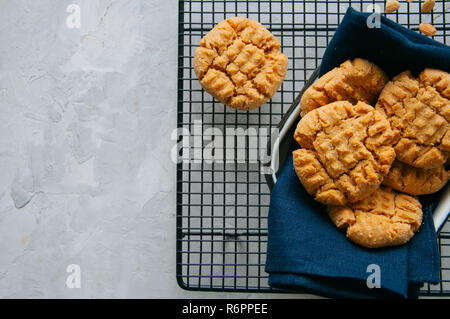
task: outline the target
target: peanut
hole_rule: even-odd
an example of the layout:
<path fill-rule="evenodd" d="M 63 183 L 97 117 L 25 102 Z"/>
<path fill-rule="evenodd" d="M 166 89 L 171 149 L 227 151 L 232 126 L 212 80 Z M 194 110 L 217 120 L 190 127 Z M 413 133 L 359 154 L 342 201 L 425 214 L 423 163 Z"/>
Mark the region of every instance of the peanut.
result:
<path fill-rule="evenodd" d="M 436 29 L 433 25 L 429 24 L 425 24 L 423 23 L 419 25 L 419 30 L 424 34 L 428 36 L 433 36 L 435 35 L 437 30 Z"/>
<path fill-rule="evenodd" d="M 422 4 L 421 9 L 422 12 L 431 12 L 433 9 L 435 5 L 435 0 L 424 0 L 426 1 Z"/>
<path fill-rule="evenodd" d="M 399 9 L 400 5 L 399 1 L 395 0 L 387 0 L 386 2 L 385 9 L 385 13 L 391 13 L 397 11 Z"/>

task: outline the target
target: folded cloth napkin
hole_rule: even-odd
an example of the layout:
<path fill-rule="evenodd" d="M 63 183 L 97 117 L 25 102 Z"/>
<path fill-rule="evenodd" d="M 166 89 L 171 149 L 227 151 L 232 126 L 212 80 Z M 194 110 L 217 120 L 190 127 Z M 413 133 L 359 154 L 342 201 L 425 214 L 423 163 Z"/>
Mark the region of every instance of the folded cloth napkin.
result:
<path fill-rule="evenodd" d="M 269 283 L 272 287 L 304 292 L 310 292 L 329 297 L 346 298 L 388 298 L 395 297 L 416 298 L 423 282 L 435 283 L 439 281 L 440 258 L 432 216 L 432 210 L 439 194 L 426 196 L 421 201 L 424 213 L 423 225 L 407 245 L 378 249 L 367 249 L 357 245 L 346 238 L 345 233 L 338 230 L 328 217 L 325 206 L 314 201 L 313 197 L 308 194 L 295 174 L 291 157 L 281 169 L 279 177 L 271 195 L 268 224 L 269 231 L 266 266 L 266 270 L 269 274 Z M 380 288 L 368 288 L 367 280 L 374 284 L 369 276 L 375 273 L 373 267 L 378 267 Z"/>
<path fill-rule="evenodd" d="M 367 59 L 380 67 L 391 77 L 409 69 L 415 76 L 425 68 L 435 68 L 450 72 L 450 47 L 402 26 L 382 16 L 380 23 L 381 28 L 368 28 L 367 23 L 370 14 L 358 12 L 349 7 L 343 19 L 326 49 L 321 63 L 320 76 L 347 60 L 359 57 Z"/>
<path fill-rule="evenodd" d="M 303 292 L 308 292 L 330 297 L 345 298 L 389 298 L 394 297 L 417 298 L 423 282 L 439 283 L 440 258 L 436 234 L 432 217 L 432 212 L 440 198 L 442 192 L 420 197 L 424 214 L 423 223 L 416 235 L 406 245 L 379 249 L 368 249 L 357 245 L 347 239 L 344 233 L 337 229 L 328 217 L 325 206 L 316 202 L 305 190 L 295 173 L 290 155 L 281 170 L 271 195 L 268 222 L 268 241 L 266 265 L 266 271 L 269 275 L 269 283 L 272 287 Z M 366 21 L 369 14 L 359 13 L 350 7 L 326 50 L 321 66 L 322 74 L 350 58 L 357 57 L 365 58 L 377 64 L 393 76 L 400 72 L 408 69 L 416 74 L 426 67 L 432 67 L 450 71 L 450 48 L 405 28 L 383 17 L 381 19 L 381 28 L 368 29 Z M 378 274 L 380 287 L 369 288 L 367 282 L 376 283 Z M 292 149 L 299 147 L 293 143 Z"/>

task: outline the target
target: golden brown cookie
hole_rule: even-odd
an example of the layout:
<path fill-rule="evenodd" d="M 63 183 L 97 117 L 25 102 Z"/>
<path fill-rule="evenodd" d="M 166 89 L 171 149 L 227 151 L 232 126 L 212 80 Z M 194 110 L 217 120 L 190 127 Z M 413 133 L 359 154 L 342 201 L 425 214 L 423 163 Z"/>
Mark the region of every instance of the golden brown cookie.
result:
<path fill-rule="evenodd" d="M 421 195 L 435 193 L 445 186 L 450 176 L 443 165 L 437 168 L 427 169 L 417 168 L 401 162 L 395 160 L 388 174 L 383 180 L 383 184 L 399 191 L 412 195 Z"/>
<path fill-rule="evenodd" d="M 359 202 L 344 206 L 328 206 L 328 212 L 330 217 L 337 227 L 342 229 L 346 229 L 346 234 L 349 239 L 358 244 L 365 247 L 372 248 L 400 245 L 409 241 L 420 226 L 422 222 L 422 208 L 420 202 L 415 198 L 405 194 L 397 193 L 388 188 L 381 187 L 369 197 Z"/>
<path fill-rule="evenodd" d="M 379 97 L 376 107 L 389 121 L 394 131 L 399 134 L 399 139 L 396 143 L 395 148 L 398 160 L 413 166 L 427 169 L 440 167 L 447 162 L 450 152 L 450 74 L 442 71 L 431 69 L 425 69 L 416 80 L 409 71 L 401 73 L 385 86 Z"/>
<path fill-rule="evenodd" d="M 348 60 L 321 77 L 304 92 L 300 102 L 300 114 L 302 116 L 314 109 L 335 101 L 342 101 L 346 100 L 354 104 L 360 101 L 370 104 L 374 104 L 379 94 L 384 86 L 388 81 L 388 76 L 376 65 L 364 59 L 357 58 L 352 61 Z"/>
<path fill-rule="evenodd" d="M 395 136 L 387 120 L 370 105 L 360 102 L 354 105 L 346 101 L 338 101 L 311 111 L 302 118 L 298 124 L 294 135 L 295 139 L 303 148 L 293 152 L 294 169 L 308 193 L 314 195 L 316 200 L 324 204 L 337 205 L 343 205 L 349 202 L 356 202 L 368 196 L 377 189 L 388 172 L 395 157 L 395 152 L 392 146 Z"/>
<path fill-rule="evenodd" d="M 265 27 L 256 21 L 240 17 L 235 17 L 224 20 L 214 27 L 200 42 L 200 46 L 194 52 L 194 70 L 203 88 L 221 102 L 236 109 L 247 110 L 259 107 L 274 95 L 283 81 L 287 71 L 288 59 L 280 50 L 280 43 Z"/>

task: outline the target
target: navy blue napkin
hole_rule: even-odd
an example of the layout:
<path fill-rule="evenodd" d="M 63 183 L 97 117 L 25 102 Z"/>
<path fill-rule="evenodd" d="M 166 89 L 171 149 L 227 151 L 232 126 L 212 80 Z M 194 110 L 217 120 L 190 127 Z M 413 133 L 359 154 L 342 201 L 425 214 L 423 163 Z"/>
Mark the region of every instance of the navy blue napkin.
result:
<path fill-rule="evenodd" d="M 391 77 L 396 75 L 406 70 L 410 70 L 413 74 L 417 75 L 425 68 L 435 68 L 450 72 L 450 47 L 402 26 L 381 15 L 381 28 L 371 28 L 367 26 L 368 13 L 361 13 L 349 7 L 343 19 L 326 49 L 321 63 L 320 76 L 349 59 L 358 58 L 364 58 L 374 63 L 380 67 Z"/>
<path fill-rule="evenodd" d="M 271 194 L 268 222 L 268 240 L 266 270 L 269 274 L 269 283 L 272 287 L 296 291 L 313 293 L 329 297 L 346 298 L 389 298 L 394 297 L 417 298 L 423 282 L 438 283 L 440 271 L 440 258 L 436 234 L 432 217 L 432 213 L 440 197 L 442 192 L 420 197 L 424 213 L 423 223 L 416 235 L 405 245 L 379 249 L 367 249 L 357 245 L 347 239 L 344 233 L 337 229 L 328 217 L 325 206 L 316 202 L 305 190 L 296 176 L 292 162 L 292 156 L 288 156 Z M 425 67 L 433 67 L 450 71 L 450 48 L 407 29 L 383 17 L 381 21 L 382 25 L 380 29 L 368 29 L 366 25 L 367 14 L 357 12 L 350 7 L 328 47 L 323 58 L 321 70 L 322 74 L 350 58 L 358 57 L 365 58 L 379 65 L 392 76 L 408 69 L 417 74 Z M 372 283 L 371 276 L 379 271 L 381 288 L 368 288 L 367 280 Z M 293 141 L 293 150 L 297 147 Z"/>
<path fill-rule="evenodd" d="M 316 202 L 304 189 L 294 171 L 291 156 L 282 169 L 271 196 L 268 225 L 269 231 L 266 266 L 266 270 L 269 274 L 269 283 L 272 287 L 314 293 L 328 297 L 349 298 L 401 297 L 410 298 L 417 297 L 419 289 L 423 282 L 439 282 L 440 257 L 432 217 L 432 210 L 439 194 L 425 197 L 423 201 L 424 219 L 420 229 L 407 245 L 380 249 L 366 249 L 351 242 L 329 219 L 324 206 Z M 373 267 L 380 267 L 380 288 L 368 288 L 366 281 L 370 275 L 374 273 Z"/>

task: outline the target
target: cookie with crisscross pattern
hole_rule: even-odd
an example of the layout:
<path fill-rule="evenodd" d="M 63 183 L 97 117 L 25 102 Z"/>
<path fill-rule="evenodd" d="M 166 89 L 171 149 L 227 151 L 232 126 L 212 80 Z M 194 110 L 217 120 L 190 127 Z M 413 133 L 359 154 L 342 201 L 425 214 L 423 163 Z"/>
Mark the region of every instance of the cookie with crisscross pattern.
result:
<path fill-rule="evenodd" d="M 293 138 L 303 147 L 293 152 L 294 169 L 308 193 L 314 195 L 316 200 L 325 204 L 340 205 L 361 200 L 376 191 L 389 170 L 395 157 L 395 152 L 392 146 L 395 139 L 395 135 L 386 119 L 370 105 L 360 102 L 354 105 L 346 101 L 338 101 L 316 109 L 310 112 L 299 121 Z"/>
<path fill-rule="evenodd" d="M 260 106 L 273 96 L 281 85 L 287 72 L 288 58 L 280 51 L 280 42 L 262 25 L 256 21 L 241 17 L 235 17 L 224 20 L 217 25 L 201 40 L 200 45 L 194 52 L 194 70 L 203 88 L 222 103 L 237 109 L 246 110 L 254 109 Z"/>
<path fill-rule="evenodd" d="M 394 161 L 394 162 L 388 174 L 383 180 L 383 184 L 399 191 L 412 195 L 422 195 L 435 193 L 446 185 L 450 177 L 450 172 L 447 171 L 443 165 L 435 168 L 427 169 L 414 167 L 399 161 Z"/>
<path fill-rule="evenodd" d="M 400 74 L 387 84 L 381 93 L 375 108 L 388 119 L 394 131 L 398 133 L 399 139 L 394 146 L 398 160 L 412 166 L 426 169 L 442 167 L 447 161 L 450 155 L 450 73 L 433 69 L 426 69 L 416 78 L 408 71 Z"/>
<path fill-rule="evenodd" d="M 303 94 L 300 103 L 300 113 L 302 117 L 312 110 L 335 101 L 348 101 L 354 104 L 360 101 L 374 105 L 379 94 L 388 81 L 388 77 L 383 70 L 371 62 L 361 58 L 357 58 L 353 60 L 348 60 L 325 74 L 309 87 Z"/>
<path fill-rule="evenodd" d="M 381 187 L 375 193 L 359 202 L 341 206 L 329 206 L 328 209 L 329 216 L 338 228 L 346 230 L 347 237 L 354 242 L 362 246 L 370 248 L 375 248 L 400 245 L 408 242 L 419 228 L 422 222 L 423 213 L 421 203 L 415 198 L 405 194 L 397 193 L 386 187 Z"/>

